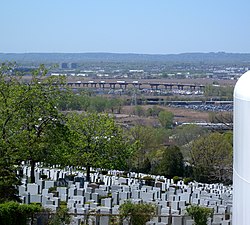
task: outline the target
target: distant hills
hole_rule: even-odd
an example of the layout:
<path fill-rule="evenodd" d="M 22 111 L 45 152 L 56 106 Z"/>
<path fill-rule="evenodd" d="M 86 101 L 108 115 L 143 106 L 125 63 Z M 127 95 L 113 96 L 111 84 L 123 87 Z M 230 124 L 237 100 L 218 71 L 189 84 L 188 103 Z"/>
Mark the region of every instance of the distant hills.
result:
<path fill-rule="evenodd" d="M 147 54 L 113 53 L 0 53 L 0 62 L 10 61 L 12 62 L 14 61 L 18 63 L 49 63 L 74 62 L 78 63 L 87 62 L 183 62 L 198 63 L 196 62 L 219 63 L 250 63 L 250 53 L 228 53 L 220 52 L 216 53 L 213 52 L 209 53 L 193 53 L 171 54 Z"/>

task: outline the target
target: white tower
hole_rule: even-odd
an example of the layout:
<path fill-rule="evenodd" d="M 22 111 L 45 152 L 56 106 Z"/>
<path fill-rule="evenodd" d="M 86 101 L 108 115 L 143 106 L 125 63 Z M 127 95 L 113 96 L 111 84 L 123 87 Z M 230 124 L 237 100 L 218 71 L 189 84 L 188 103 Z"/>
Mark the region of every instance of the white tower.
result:
<path fill-rule="evenodd" d="M 249 71 L 242 75 L 236 84 L 234 91 L 234 147 L 233 180 L 233 225 L 250 225 L 250 71 Z"/>

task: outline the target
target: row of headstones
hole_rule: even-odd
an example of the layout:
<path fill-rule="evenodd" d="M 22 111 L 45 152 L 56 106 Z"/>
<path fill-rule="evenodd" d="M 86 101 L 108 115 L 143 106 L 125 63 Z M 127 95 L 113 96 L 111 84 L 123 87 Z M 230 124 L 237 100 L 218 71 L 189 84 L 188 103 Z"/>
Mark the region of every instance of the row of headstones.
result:
<path fill-rule="evenodd" d="M 231 190 L 221 185 L 203 185 L 194 183 L 191 187 L 180 182 L 174 187 L 170 186 L 174 184 L 171 181 L 166 179 L 165 182 L 158 182 L 162 187 L 142 186 L 136 178 L 119 178 L 115 176 L 100 176 L 96 173 L 91 175 L 92 179 L 101 178 L 105 185 L 101 185 L 97 188 L 88 187 L 88 182 L 80 182 L 69 181 L 66 187 L 57 187 L 56 195 L 48 192 L 50 188 L 56 186 L 55 180 L 64 176 L 69 172 L 52 169 L 41 169 L 37 168 L 36 173 L 36 184 L 28 184 L 27 179 L 23 179 L 24 185 L 19 187 L 19 192 L 25 203 L 40 202 L 44 207 L 56 210 L 59 206 L 61 201 L 66 201 L 69 209 L 71 213 L 84 214 L 92 211 L 103 212 L 103 211 L 114 214 L 119 214 L 119 205 L 130 198 L 132 202 L 138 203 L 142 201 L 156 203 L 158 206 L 158 214 L 163 216 L 168 221 L 168 215 L 184 215 L 186 204 L 189 203 L 198 204 L 214 208 L 216 213 L 223 214 L 231 212 Z M 214 221 L 226 224 L 225 215 L 215 215 Z M 44 181 L 38 178 L 41 174 L 49 173 L 49 178 L 55 178 L 55 173 L 57 179 Z M 182 224 L 177 221 L 182 217 L 173 217 L 175 222 L 172 221 L 173 224 Z M 29 176 L 29 168 L 27 168 L 26 175 Z M 78 171 L 78 176 L 85 175 Z M 108 185 L 111 180 L 114 185 Z M 83 176 L 78 180 L 83 181 Z M 115 171 L 110 171 L 111 174 Z"/>
<path fill-rule="evenodd" d="M 130 185 L 136 183 L 138 183 L 138 179 L 147 175 L 139 173 L 129 173 L 129 178 L 125 178 L 117 176 L 120 171 L 113 170 L 109 172 L 109 176 L 106 176 L 99 173 L 91 173 L 91 179 L 93 182 L 102 181 L 105 185 L 122 184 Z M 39 182 L 42 174 L 47 176 L 48 180 L 52 180 L 57 181 L 66 177 L 72 173 L 72 169 L 68 170 L 54 169 L 41 169 L 37 168 L 35 172 L 35 183 Z M 231 194 L 232 192 L 232 187 L 227 187 L 220 184 L 204 184 L 196 183 L 196 187 L 197 187 L 208 192 L 218 193 L 216 194 L 224 193 L 225 191 Z M 160 180 L 160 182 L 156 182 L 154 186 L 160 187 L 164 191 L 168 189 L 173 184 L 173 180 L 167 179 L 161 176 L 149 175 L 156 180 Z M 24 174 L 26 177 L 30 177 L 30 167 L 24 167 Z M 74 175 L 80 177 L 85 177 L 85 173 L 81 171 L 74 171 Z M 187 187 L 182 180 L 177 183 L 177 187 L 183 188 Z"/>

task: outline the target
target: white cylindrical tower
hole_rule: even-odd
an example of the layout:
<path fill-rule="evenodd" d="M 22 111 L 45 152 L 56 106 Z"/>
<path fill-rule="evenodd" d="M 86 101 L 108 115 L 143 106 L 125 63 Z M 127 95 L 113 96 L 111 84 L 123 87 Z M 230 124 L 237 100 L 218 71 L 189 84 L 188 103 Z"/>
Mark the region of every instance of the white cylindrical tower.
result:
<path fill-rule="evenodd" d="M 250 225 L 250 71 L 249 71 L 242 75 L 236 84 L 234 91 L 234 151 L 233 174 L 233 225 Z"/>

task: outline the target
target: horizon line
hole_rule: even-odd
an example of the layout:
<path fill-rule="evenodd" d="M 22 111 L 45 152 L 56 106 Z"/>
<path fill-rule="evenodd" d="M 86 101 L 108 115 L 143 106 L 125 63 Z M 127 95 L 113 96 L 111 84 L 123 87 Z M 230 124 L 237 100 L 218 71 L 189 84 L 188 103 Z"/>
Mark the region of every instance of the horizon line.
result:
<path fill-rule="evenodd" d="M 163 55 L 161 56 L 168 55 L 173 55 L 190 54 L 250 54 L 250 52 L 228 52 L 222 51 L 212 52 L 214 51 L 208 52 L 190 52 L 172 53 L 144 53 L 126 52 L 96 52 L 92 51 L 94 52 L 0 52 L 0 54 L 117 54 L 124 55 L 128 54 L 133 55 Z"/>

